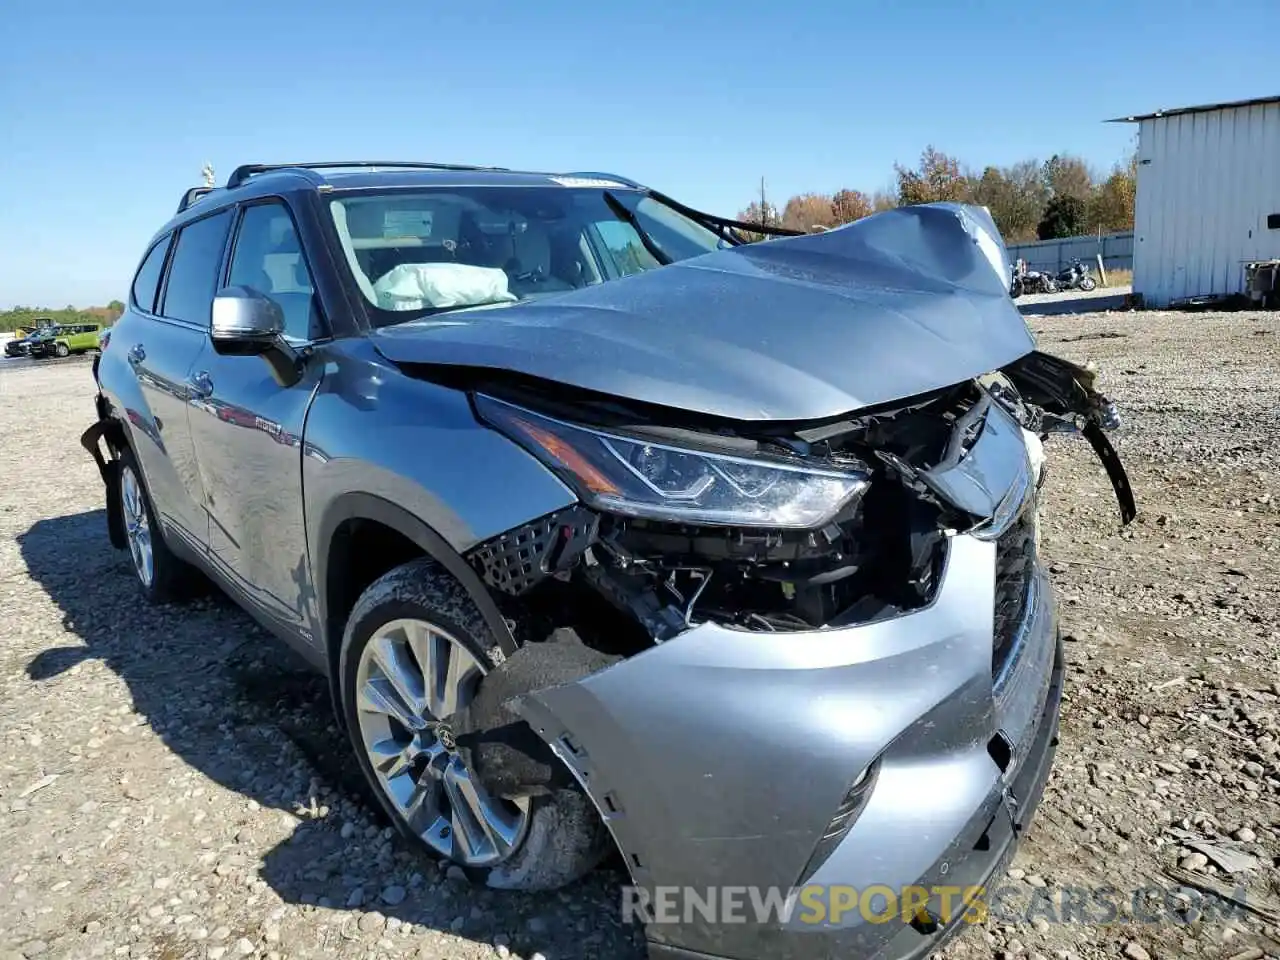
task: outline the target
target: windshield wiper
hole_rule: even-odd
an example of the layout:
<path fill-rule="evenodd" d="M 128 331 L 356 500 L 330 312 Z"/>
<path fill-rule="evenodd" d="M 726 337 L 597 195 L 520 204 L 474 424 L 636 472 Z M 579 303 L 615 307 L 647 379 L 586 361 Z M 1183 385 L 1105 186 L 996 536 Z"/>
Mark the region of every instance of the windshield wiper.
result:
<path fill-rule="evenodd" d="M 520 302 L 519 298 L 512 300 L 503 298 L 446 306 L 429 308 L 420 316 L 427 317 L 432 317 L 461 310 L 501 305 L 508 305 Z"/>
<path fill-rule="evenodd" d="M 621 220 L 631 226 L 645 248 L 660 265 L 669 265 L 673 259 L 659 247 L 641 225 L 635 213 L 623 204 L 618 198 L 608 191 L 604 191 L 603 196 L 606 203 L 614 214 Z"/>
<path fill-rule="evenodd" d="M 650 199 L 665 206 L 739 245 L 749 242 L 741 235 L 745 232 L 769 236 L 785 237 L 805 235 L 805 231 L 764 224 L 753 223 L 725 218 L 706 213 L 687 206 L 660 192 L 650 189 L 645 191 L 645 195 Z"/>

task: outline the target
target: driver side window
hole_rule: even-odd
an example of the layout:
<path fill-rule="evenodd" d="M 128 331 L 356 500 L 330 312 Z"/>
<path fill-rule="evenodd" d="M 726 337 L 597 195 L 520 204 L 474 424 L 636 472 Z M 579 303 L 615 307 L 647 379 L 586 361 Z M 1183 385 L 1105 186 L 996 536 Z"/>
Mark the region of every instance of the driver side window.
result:
<path fill-rule="evenodd" d="M 290 339 L 304 341 L 323 335 L 317 296 L 296 228 L 288 210 L 283 203 L 276 201 L 249 206 L 245 209 L 236 238 L 228 284 L 248 287 L 271 298 L 282 308 L 285 322 L 284 335 Z"/>

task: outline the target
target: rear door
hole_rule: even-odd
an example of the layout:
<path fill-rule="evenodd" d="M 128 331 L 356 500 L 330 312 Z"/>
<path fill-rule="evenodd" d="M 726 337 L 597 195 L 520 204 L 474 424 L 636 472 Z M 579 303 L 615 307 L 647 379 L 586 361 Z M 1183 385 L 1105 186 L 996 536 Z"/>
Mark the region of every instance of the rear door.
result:
<path fill-rule="evenodd" d="M 209 532 L 204 491 L 197 466 L 187 407 L 196 394 L 188 375 L 205 349 L 213 299 L 233 212 L 224 210 L 184 225 L 174 238 L 163 280 L 152 307 L 136 323 L 122 324 L 110 351 L 122 353 L 137 379 L 143 409 L 129 411 L 134 443 L 154 506 L 167 533 L 172 531 L 191 552 L 203 553 Z"/>
<path fill-rule="evenodd" d="M 192 427 L 209 517 L 210 563 L 283 636 L 307 641 L 309 600 L 302 490 L 302 437 L 306 413 L 324 370 L 319 357 L 303 363 L 301 380 L 287 387 L 278 383 L 262 357 L 219 355 L 209 344 L 196 363 L 192 381 L 199 385 L 203 398 L 191 406 Z M 235 233 L 226 280 L 228 286 L 249 286 L 280 304 L 285 318 L 285 338 L 299 351 L 325 335 L 326 329 L 296 223 L 283 200 L 271 199 L 243 206 Z"/>

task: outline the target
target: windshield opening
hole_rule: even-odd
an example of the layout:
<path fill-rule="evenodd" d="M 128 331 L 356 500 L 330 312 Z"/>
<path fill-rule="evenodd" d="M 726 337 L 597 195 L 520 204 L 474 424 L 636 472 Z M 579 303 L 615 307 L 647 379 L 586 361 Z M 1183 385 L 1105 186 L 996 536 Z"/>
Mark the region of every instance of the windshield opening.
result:
<path fill-rule="evenodd" d="M 504 304 L 556 295 L 658 268 L 663 263 L 691 258 L 727 246 L 717 233 L 637 190 L 619 188 L 608 191 L 614 204 L 601 188 L 501 187 L 452 187 L 412 191 L 352 192 L 331 200 L 330 209 L 352 278 L 372 308 L 375 325 L 385 325 L 455 309 Z"/>

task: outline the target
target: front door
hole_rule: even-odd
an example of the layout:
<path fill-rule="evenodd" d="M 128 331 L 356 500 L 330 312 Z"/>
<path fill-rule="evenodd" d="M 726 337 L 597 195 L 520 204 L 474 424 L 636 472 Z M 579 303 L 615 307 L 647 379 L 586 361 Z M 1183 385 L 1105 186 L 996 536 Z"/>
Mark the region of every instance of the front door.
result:
<path fill-rule="evenodd" d="M 302 499 L 302 438 L 307 410 L 324 370 L 321 363 L 306 363 L 299 383 L 281 387 L 261 357 L 219 355 L 208 344 L 191 377 L 201 390 L 201 399 L 191 405 L 192 427 L 209 520 L 210 559 L 218 572 L 242 593 L 247 602 L 285 634 L 309 642 L 311 603 Z M 285 317 L 285 338 L 299 348 L 323 334 L 319 303 L 291 215 L 284 202 L 273 200 L 243 207 L 232 253 L 227 285 L 251 287 L 279 302 Z"/>

